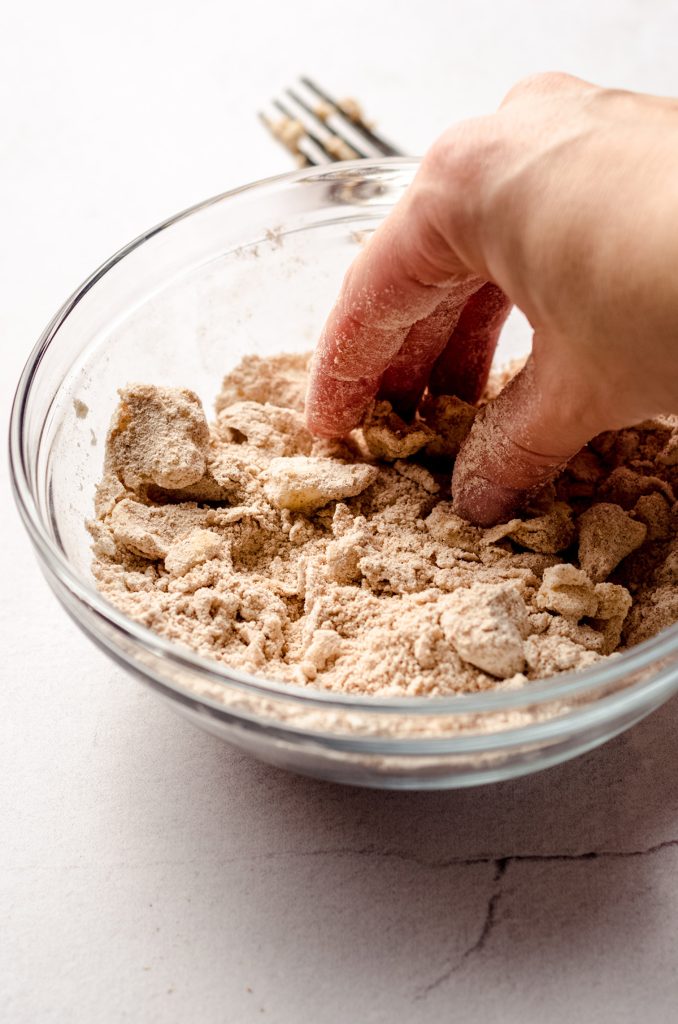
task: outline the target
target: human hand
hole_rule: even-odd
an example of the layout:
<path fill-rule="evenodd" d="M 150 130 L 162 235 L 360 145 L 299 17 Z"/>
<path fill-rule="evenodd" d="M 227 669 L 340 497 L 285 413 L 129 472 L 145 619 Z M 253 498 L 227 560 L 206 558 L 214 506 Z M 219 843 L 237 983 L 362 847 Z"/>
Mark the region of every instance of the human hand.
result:
<path fill-rule="evenodd" d="M 564 74 L 545 74 L 518 83 L 496 113 L 449 129 L 428 152 L 410 188 L 349 269 L 315 353 L 307 401 L 307 423 L 314 433 L 337 438 L 356 426 L 376 394 L 389 399 L 399 411 L 412 414 L 425 387 L 476 402 L 484 387 L 499 333 L 513 302 L 525 313 L 534 331 L 532 352 L 523 370 L 479 413 L 455 463 L 452 485 L 454 508 L 463 517 L 484 526 L 507 518 L 591 438 L 602 431 L 628 426 L 654 415 L 678 411 L 678 101 L 603 89 Z"/>

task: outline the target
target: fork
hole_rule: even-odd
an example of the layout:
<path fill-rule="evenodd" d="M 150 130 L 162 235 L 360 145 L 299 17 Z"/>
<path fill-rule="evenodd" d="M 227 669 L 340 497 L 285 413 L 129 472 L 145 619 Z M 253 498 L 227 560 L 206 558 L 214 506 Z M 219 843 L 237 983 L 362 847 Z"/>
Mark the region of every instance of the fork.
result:
<path fill-rule="evenodd" d="M 259 112 L 259 117 L 277 141 L 296 156 L 301 166 L 316 166 L 345 160 L 403 155 L 402 151 L 374 131 L 372 125 L 365 120 L 362 110 L 355 100 L 336 100 L 308 77 L 302 76 L 280 96 L 274 98 L 268 108 Z"/>

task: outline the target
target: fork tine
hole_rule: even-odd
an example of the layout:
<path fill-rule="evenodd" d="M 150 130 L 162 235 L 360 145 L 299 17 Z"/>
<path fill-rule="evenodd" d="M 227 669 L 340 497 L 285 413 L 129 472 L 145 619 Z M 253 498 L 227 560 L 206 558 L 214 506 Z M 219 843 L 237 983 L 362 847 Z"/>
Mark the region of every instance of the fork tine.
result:
<path fill-rule="evenodd" d="M 274 99 L 271 105 L 275 112 L 259 111 L 259 117 L 274 137 L 303 164 L 318 165 L 361 157 L 398 156 L 403 153 L 375 132 L 365 121 L 357 105 L 353 109 L 346 103 L 336 101 L 308 77 L 301 76 L 293 88 L 286 90 L 285 96 Z"/>
<path fill-rule="evenodd" d="M 290 108 L 289 101 L 277 97 L 273 102 L 274 106 L 284 114 L 300 124 L 310 140 L 323 151 L 330 160 L 337 161 L 355 159 L 358 155 L 348 144 L 345 140 L 331 132 L 322 122 L 314 116 L 309 115 L 306 110 L 293 100 L 293 104 Z"/>
<path fill-rule="evenodd" d="M 309 138 L 300 122 L 286 114 L 282 114 L 276 107 L 275 112 L 264 110 L 258 112 L 259 118 L 274 138 L 298 159 L 302 166 L 317 166 L 331 162 L 331 158 Z"/>
<path fill-rule="evenodd" d="M 373 131 L 360 115 L 350 116 L 335 99 L 307 76 L 300 76 L 301 83 L 321 101 L 331 108 L 332 115 L 338 116 L 350 124 L 353 129 L 376 148 L 379 154 L 387 156 L 401 156 L 402 152 L 385 139 Z"/>
<path fill-rule="evenodd" d="M 365 141 L 354 128 L 345 116 L 341 119 L 337 117 L 334 110 L 329 109 L 324 116 L 316 109 L 311 106 L 310 102 L 293 89 L 287 89 L 286 94 L 312 119 L 312 123 L 319 126 L 321 132 L 329 130 L 337 137 L 345 142 L 353 152 L 354 156 L 363 158 L 375 156 L 375 148 L 371 146 L 365 146 Z"/>

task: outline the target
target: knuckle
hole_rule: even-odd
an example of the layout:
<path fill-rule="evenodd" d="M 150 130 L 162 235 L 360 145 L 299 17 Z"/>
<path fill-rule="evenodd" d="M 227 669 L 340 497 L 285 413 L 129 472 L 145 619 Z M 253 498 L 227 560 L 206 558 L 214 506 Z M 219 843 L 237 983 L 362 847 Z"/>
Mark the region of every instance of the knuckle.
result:
<path fill-rule="evenodd" d="M 511 140 L 507 137 L 503 122 L 496 114 L 486 117 L 465 121 L 447 130 L 425 157 L 424 173 L 432 183 L 431 191 L 435 220 L 444 227 L 442 232 L 467 248 L 467 244 L 475 250 L 479 227 L 484 218 L 488 200 L 501 167 L 510 154 Z M 445 183 L 443 189 L 434 187 L 436 181 Z M 465 254 L 471 258 L 471 248 Z"/>
<path fill-rule="evenodd" d="M 529 97 L 540 97 L 570 90 L 575 86 L 583 85 L 580 79 L 567 73 L 555 71 L 547 71 L 530 74 L 518 80 L 507 93 L 502 102 L 502 107 L 511 102 Z"/>
<path fill-rule="evenodd" d="M 485 174 L 501 145 L 501 137 L 494 116 L 464 121 L 447 130 L 430 149 L 424 160 L 423 168 L 425 174 L 446 181 L 449 186 L 462 190 L 464 195 L 472 194 L 481 184 Z"/>

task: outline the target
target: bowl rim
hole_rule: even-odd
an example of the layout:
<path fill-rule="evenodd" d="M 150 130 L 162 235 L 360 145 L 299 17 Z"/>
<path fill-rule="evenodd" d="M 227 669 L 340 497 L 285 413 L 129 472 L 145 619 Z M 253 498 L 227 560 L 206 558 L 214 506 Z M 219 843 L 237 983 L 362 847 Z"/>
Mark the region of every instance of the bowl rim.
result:
<path fill-rule="evenodd" d="M 513 690 L 495 690 L 439 696 L 382 697 L 339 693 L 255 676 L 199 655 L 128 617 L 103 597 L 92 582 L 86 581 L 73 567 L 48 531 L 31 486 L 30 455 L 25 444 L 24 423 L 42 360 L 69 316 L 106 273 L 152 238 L 193 215 L 256 190 L 293 188 L 304 181 L 335 180 L 397 167 L 412 171 L 421 161 L 410 156 L 348 161 L 278 174 L 233 188 L 190 206 L 152 226 L 118 250 L 89 275 L 64 302 L 45 327 L 28 356 L 16 388 L 9 420 L 9 463 L 11 484 L 18 510 L 40 560 L 77 599 L 139 645 L 200 676 L 202 682 L 238 688 L 259 697 L 284 699 L 310 708 L 388 714 L 429 715 L 471 715 L 517 710 L 570 699 L 621 682 L 628 673 L 650 668 L 657 661 L 678 652 L 678 623 L 668 627 L 653 637 L 603 663 L 532 682 Z M 173 691 L 214 707 L 213 699 L 165 678 L 161 684 Z M 628 699 L 631 694 L 648 689 L 657 679 L 641 679 L 606 695 Z M 57 395 L 64 381 L 59 380 L 52 397 Z"/>

